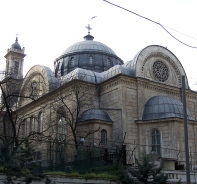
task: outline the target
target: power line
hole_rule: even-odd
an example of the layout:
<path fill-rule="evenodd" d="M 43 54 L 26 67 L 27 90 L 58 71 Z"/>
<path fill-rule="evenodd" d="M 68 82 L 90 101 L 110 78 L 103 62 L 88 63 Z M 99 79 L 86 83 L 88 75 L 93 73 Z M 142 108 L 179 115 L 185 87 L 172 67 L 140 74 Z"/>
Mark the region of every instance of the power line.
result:
<path fill-rule="evenodd" d="M 185 36 L 194 40 L 197 40 L 196 38 L 192 37 L 181 32 L 169 27 L 165 25 L 163 25 L 163 26 L 176 32 Z"/>
<path fill-rule="evenodd" d="M 176 40 L 182 44 L 191 48 L 193 48 L 197 49 L 197 47 L 189 45 L 180 40 L 173 35 L 165 28 L 167 26 L 165 26 L 160 23 L 155 21 L 143 16 L 136 13 L 120 6 L 105 0 L 102 0 L 105 2 L 117 7 L 126 11 L 142 18 L 147 20 L 160 26 L 172 37 Z"/>

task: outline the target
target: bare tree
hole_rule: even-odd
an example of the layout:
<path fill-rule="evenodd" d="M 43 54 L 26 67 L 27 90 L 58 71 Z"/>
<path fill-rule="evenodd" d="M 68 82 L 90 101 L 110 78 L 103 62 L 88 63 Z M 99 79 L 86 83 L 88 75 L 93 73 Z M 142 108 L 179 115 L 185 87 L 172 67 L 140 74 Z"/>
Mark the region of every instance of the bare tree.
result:
<path fill-rule="evenodd" d="M 0 103 L 0 162 L 1 166 L 7 168 L 7 175 L 12 175 L 11 179 L 24 176 L 28 181 L 31 176 L 31 181 L 34 176 L 36 177 L 36 173 L 32 172 L 29 176 L 24 174 L 20 171 L 25 168 L 32 169 L 32 166 L 26 164 L 34 159 L 34 155 L 35 151 L 32 145 L 36 145 L 35 142 L 38 144 L 44 139 L 48 140 L 47 139 L 51 136 L 48 134 L 50 127 L 46 126 L 40 130 L 36 129 L 27 132 L 27 122 L 32 118 L 32 112 L 28 112 L 22 113 L 20 111 L 21 107 L 19 102 L 26 99 L 31 101 L 35 101 L 39 97 L 35 98 L 35 87 L 33 82 L 29 82 L 30 88 L 25 90 L 29 90 L 28 93 L 22 93 L 21 88 L 22 80 L 15 79 L 9 76 L 5 78 L 3 76 L 0 81 L 1 100 Z M 41 107 L 48 108 L 47 104 Z M 38 116 L 34 121 L 39 121 Z"/>
<path fill-rule="evenodd" d="M 70 132 L 70 137 L 67 133 L 67 142 L 72 143 L 74 143 L 75 147 L 76 151 L 77 150 L 80 142 L 80 138 L 86 139 L 89 136 L 93 134 L 98 131 L 99 131 L 100 128 L 91 130 L 88 129 L 84 130 L 80 130 L 79 124 L 78 121 L 83 112 L 86 110 L 95 108 L 94 99 L 95 101 L 95 94 L 91 94 L 89 87 L 90 86 L 85 85 L 81 82 L 77 81 L 73 81 L 73 83 L 68 90 L 64 91 L 65 90 L 59 91 L 57 98 L 52 102 L 52 106 L 54 110 L 57 113 L 58 117 L 56 117 L 60 119 L 62 118 L 64 122 L 64 126 L 68 126 L 68 132 Z"/>
<path fill-rule="evenodd" d="M 21 98 L 26 99 L 30 99 L 31 101 L 35 100 L 33 94 L 32 96 L 33 91 L 32 93 L 28 93 L 28 95 L 21 93 L 21 85 L 22 81 L 9 77 L 7 77 L 0 81 L 1 98 L 0 111 L 0 117 L 1 125 L 0 129 L 1 151 L 6 153 L 5 154 L 5 155 L 14 154 L 18 149 L 25 141 L 27 139 L 34 137 L 34 138 L 47 137 L 46 133 L 48 128 L 41 130 L 43 131 L 38 131 L 34 130 L 34 131 L 27 132 L 27 126 L 26 121 L 30 119 L 32 115 L 32 114 L 28 113 L 22 114 L 18 113 L 19 105 L 19 99 Z"/>

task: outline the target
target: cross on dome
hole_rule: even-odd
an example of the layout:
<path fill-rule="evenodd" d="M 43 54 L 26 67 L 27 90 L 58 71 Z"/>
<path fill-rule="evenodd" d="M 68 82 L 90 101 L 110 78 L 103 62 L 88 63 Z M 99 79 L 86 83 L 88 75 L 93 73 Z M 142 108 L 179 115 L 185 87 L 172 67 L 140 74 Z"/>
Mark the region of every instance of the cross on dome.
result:
<path fill-rule="evenodd" d="M 14 41 L 18 42 L 18 34 L 16 34 L 16 40 Z"/>
<path fill-rule="evenodd" d="M 92 29 L 88 23 L 88 26 L 84 27 L 88 29 L 88 34 L 90 34 L 90 30 L 92 30 Z"/>

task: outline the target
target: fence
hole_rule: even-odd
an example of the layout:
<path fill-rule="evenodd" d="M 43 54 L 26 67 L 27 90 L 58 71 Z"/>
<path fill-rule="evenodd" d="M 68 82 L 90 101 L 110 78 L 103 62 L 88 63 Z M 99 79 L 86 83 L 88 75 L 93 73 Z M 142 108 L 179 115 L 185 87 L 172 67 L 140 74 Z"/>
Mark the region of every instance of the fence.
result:
<path fill-rule="evenodd" d="M 106 148 L 94 147 L 89 148 L 81 146 L 78 150 L 77 156 L 75 157 L 74 161 L 68 162 L 66 162 L 63 158 L 58 161 L 60 162 L 55 162 L 51 160 L 43 161 L 44 160 L 36 161 L 28 164 L 34 164 L 34 171 L 37 172 L 58 171 L 66 172 L 67 173 L 75 171 L 78 172 L 85 172 L 89 171 L 94 168 L 103 168 L 107 166 L 122 165 L 126 165 L 126 147 L 124 146 L 123 145 L 121 149 L 110 151 Z"/>

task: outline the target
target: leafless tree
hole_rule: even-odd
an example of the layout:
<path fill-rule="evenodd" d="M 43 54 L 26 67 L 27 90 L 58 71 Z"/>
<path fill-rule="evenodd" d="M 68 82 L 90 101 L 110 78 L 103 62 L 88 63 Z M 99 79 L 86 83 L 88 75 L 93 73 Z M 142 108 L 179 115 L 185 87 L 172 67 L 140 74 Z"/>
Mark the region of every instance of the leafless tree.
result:
<path fill-rule="evenodd" d="M 98 131 L 99 131 L 100 128 L 91 130 L 87 129 L 86 130 L 82 130 L 80 129 L 78 121 L 80 117 L 84 111 L 90 109 L 94 109 L 95 107 L 94 100 L 95 102 L 95 93 L 90 90 L 90 86 L 86 85 L 83 83 L 79 81 L 73 81 L 72 85 L 70 86 L 68 90 L 64 91 L 65 90 L 59 91 L 57 98 L 52 102 L 52 106 L 54 110 L 57 114 L 59 119 L 63 119 L 65 127 L 68 127 L 68 131 L 66 131 L 70 133 L 70 137 L 67 133 L 66 140 L 67 138 L 67 143 L 74 143 L 75 147 L 76 151 L 77 150 L 80 142 L 80 138 L 86 139 L 89 136 L 93 134 Z"/>
<path fill-rule="evenodd" d="M 2 78 L 0 82 L 1 99 L 0 106 L 0 120 L 1 124 L 0 129 L 1 151 L 6 152 L 4 153 L 9 154 L 17 151 L 18 149 L 24 142 L 27 138 L 35 137 L 39 138 L 45 136 L 44 132 L 47 132 L 47 130 L 42 130 L 42 132 L 37 131 L 25 132 L 25 135 L 21 135 L 22 131 L 27 125 L 25 124 L 26 122 L 32 115 L 28 113 L 22 114 L 18 114 L 17 110 L 20 108 L 18 103 L 20 98 L 27 99 L 35 100 L 32 95 L 32 93 L 25 95 L 21 93 L 21 87 L 22 81 L 15 79 L 11 77 Z"/>

